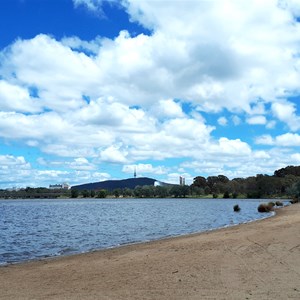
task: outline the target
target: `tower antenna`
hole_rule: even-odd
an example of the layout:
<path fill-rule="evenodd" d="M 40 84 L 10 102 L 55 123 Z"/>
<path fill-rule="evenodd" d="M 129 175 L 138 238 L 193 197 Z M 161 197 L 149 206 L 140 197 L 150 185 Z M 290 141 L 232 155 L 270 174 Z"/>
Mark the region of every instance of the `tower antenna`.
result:
<path fill-rule="evenodd" d="M 137 175 L 136 174 L 136 165 L 134 168 L 134 177 L 135 179 Z"/>

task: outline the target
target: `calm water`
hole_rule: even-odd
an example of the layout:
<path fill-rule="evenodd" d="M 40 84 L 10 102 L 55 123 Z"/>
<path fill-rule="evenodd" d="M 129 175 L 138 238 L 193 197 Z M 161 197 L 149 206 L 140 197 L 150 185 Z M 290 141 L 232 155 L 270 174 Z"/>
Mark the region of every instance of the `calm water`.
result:
<path fill-rule="evenodd" d="M 158 239 L 166 237 L 198 232 L 245 222 L 271 215 L 257 213 L 258 201 L 252 200 L 241 200 L 167 199 L 90 199 L 85 200 L 0 200 L 0 265 L 11 263 L 43 258 L 53 256 L 66 255 L 119 246 L 119 245 Z M 233 213 L 233 204 L 239 204 L 241 208 L 241 213 Z"/>

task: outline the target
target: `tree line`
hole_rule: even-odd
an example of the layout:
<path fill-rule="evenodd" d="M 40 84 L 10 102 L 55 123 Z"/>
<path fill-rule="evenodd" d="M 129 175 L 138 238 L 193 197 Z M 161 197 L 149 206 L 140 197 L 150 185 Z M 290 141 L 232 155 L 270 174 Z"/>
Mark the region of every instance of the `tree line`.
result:
<path fill-rule="evenodd" d="M 126 188 L 124 189 L 115 189 L 110 191 L 106 190 L 85 190 L 79 191 L 75 189 L 67 190 L 55 190 L 44 188 L 32 188 L 28 187 L 17 191 L 0 190 L 0 198 L 14 199 L 23 198 L 28 198 L 32 199 L 43 198 L 90 198 L 123 197 L 146 198 L 159 198 L 178 197 L 176 198 L 193 197 L 234 198 L 281 198 L 285 197 L 294 198 L 300 198 L 300 166 L 288 166 L 288 167 L 276 170 L 273 175 L 260 174 L 245 178 L 235 178 L 231 180 L 224 175 L 210 176 L 206 178 L 202 176 L 198 176 L 193 179 L 193 183 L 190 185 L 146 186 L 138 186 L 133 189 Z"/>

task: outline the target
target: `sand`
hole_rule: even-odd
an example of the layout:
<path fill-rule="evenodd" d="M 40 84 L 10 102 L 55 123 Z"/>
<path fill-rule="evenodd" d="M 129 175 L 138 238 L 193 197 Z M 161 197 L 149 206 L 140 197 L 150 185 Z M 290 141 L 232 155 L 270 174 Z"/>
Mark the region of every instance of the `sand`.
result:
<path fill-rule="evenodd" d="M 14 265 L 0 268 L 0 299 L 114 299 L 118 300 L 127 299 L 156 299 L 160 300 L 193 299 L 300 299 L 300 203 L 280 209 L 274 217 L 250 223 L 209 232 L 136 245 L 125 246 L 120 248 L 61 258 Z"/>

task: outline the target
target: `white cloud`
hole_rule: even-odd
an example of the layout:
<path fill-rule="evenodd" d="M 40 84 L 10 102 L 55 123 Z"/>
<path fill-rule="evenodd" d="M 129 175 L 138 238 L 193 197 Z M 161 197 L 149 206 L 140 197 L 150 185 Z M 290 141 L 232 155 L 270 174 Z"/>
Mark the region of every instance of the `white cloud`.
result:
<path fill-rule="evenodd" d="M 264 125 L 268 122 L 267 121 L 265 116 L 257 115 L 259 116 L 253 116 L 246 119 L 246 122 L 251 125 Z"/>
<path fill-rule="evenodd" d="M 224 117 L 220 117 L 218 120 L 218 124 L 222 126 L 226 126 L 228 124 L 228 120 Z"/>
<path fill-rule="evenodd" d="M 137 176 L 141 177 L 142 176 L 145 174 L 153 174 L 160 175 L 165 174 L 167 173 L 167 169 L 165 167 L 161 166 L 153 167 L 152 164 L 144 164 L 138 163 L 140 164 L 132 165 L 124 165 L 122 169 L 122 172 L 132 174 L 134 174 L 135 169 L 136 170 Z"/>
<path fill-rule="evenodd" d="M 257 102 L 253 107 L 252 106 L 250 111 L 249 114 L 254 115 L 264 115 L 266 113 L 265 108 L 265 104 L 261 102 Z"/>
<path fill-rule="evenodd" d="M 275 145 L 281 147 L 296 147 L 300 146 L 300 135 L 296 133 L 284 133 L 286 134 L 279 135 L 274 138 L 273 138 L 269 135 L 264 135 L 256 138 L 256 142 L 257 144 L 266 145 Z"/>
<path fill-rule="evenodd" d="M 300 164 L 300 153 L 295 153 L 291 155 L 291 164 L 298 165 Z"/>
<path fill-rule="evenodd" d="M 126 150 L 122 150 L 120 146 L 110 146 L 105 149 L 101 151 L 100 156 L 100 160 L 106 162 L 122 164 L 126 163 L 129 160 L 125 157 L 127 156 L 127 152 Z"/>
<path fill-rule="evenodd" d="M 272 158 L 270 156 L 266 151 L 261 150 L 259 151 L 255 151 L 253 157 L 257 159 L 268 159 Z"/>
<path fill-rule="evenodd" d="M 219 152 L 221 156 L 222 155 L 233 155 L 237 157 L 240 156 L 247 156 L 251 154 L 251 149 L 249 145 L 239 139 L 234 140 L 230 140 L 224 137 L 219 139 L 218 145 L 212 147 L 213 152 Z"/>
<path fill-rule="evenodd" d="M 75 8 L 79 8 L 77 7 L 82 6 L 91 11 L 101 16 L 103 15 L 102 5 L 103 7 L 104 2 L 111 3 L 118 3 L 118 1 L 116 0 L 73 0 L 73 1 Z"/>
<path fill-rule="evenodd" d="M 274 142 L 273 138 L 269 135 L 263 135 L 261 136 L 260 136 L 255 139 L 255 143 L 257 144 L 264 145 L 273 145 L 274 143 Z"/>
<path fill-rule="evenodd" d="M 28 90 L 20 86 L 11 84 L 4 80 L 0 80 L 0 111 L 7 111 L 30 112 L 40 112 L 41 108 L 37 100 L 30 97 Z"/>
<path fill-rule="evenodd" d="M 291 130 L 296 131 L 300 129 L 300 117 L 296 115 L 296 109 L 295 104 L 285 101 L 287 102 L 280 103 L 280 102 L 272 104 L 272 109 L 273 113 L 280 121 L 284 122 L 289 126 Z"/>
<path fill-rule="evenodd" d="M 41 34 L 30 40 L 19 40 L 1 54 L 2 66 L 1 70 L 7 80 L 16 81 L 21 85 L 34 86 L 38 91 L 40 102 L 43 106 L 56 111 L 66 111 L 81 107 L 85 102 L 82 97 L 87 91 L 97 84 L 97 80 L 99 77 L 100 71 L 94 63 L 93 59 L 84 54 L 73 51 L 59 42 L 45 35 Z"/>
<path fill-rule="evenodd" d="M 235 115 L 233 117 L 232 115 L 232 120 L 234 125 L 236 126 L 240 125 L 242 121 L 241 122 L 241 118 Z"/>
<path fill-rule="evenodd" d="M 95 55 L 99 52 L 101 45 L 102 40 L 101 37 L 97 37 L 94 39 L 90 41 L 81 40 L 81 39 L 75 36 L 71 36 L 73 37 L 64 37 L 61 41 L 62 45 L 63 45 L 72 49 L 73 50 L 77 50 L 77 51 L 90 53 L 94 55 Z"/>
<path fill-rule="evenodd" d="M 271 129 L 275 128 L 276 124 L 276 121 L 274 120 L 269 121 L 266 125 L 266 128 Z"/>
<path fill-rule="evenodd" d="M 67 164 L 71 169 L 85 171 L 90 170 L 94 170 L 96 167 L 92 164 L 85 158 L 83 157 L 78 157 L 80 158 L 75 158 L 74 161 L 68 164 Z"/>
<path fill-rule="evenodd" d="M 284 122 L 294 132 L 300 128 L 296 105 L 286 99 L 298 93 L 300 78 L 299 74 L 300 60 L 299 56 L 300 24 L 294 18 L 300 13 L 298 1 L 280 1 L 280 6 L 276 0 L 258 1 L 177 1 L 175 5 L 169 1 L 150 1 L 128 0 L 119 2 L 129 14 L 131 19 L 152 30 L 152 34 L 132 37 L 124 30 L 114 39 L 96 37 L 90 41 L 84 41 L 75 36 L 65 38 L 60 41 L 43 34 L 28 40 L 18 40 L 0 53 L 0 137 L 9 142 L 17 142 L 38 148 L 45 153 L 70 159 L 68 169 L 77 171 L 78 181 L 93 177 L 95 166 L 91 161 L 119 163 L 132 165 L 138 161 L 181 157 L 194 160 L 199 166 L 199 157 L 207 162 L 202 165 L 211 172 L 222 172 L 227 165 L 241 170 L 241 174 L 259 169 L 258 159 L 268 160 L 267 169 L 278 165 L 275 160 L 286 161 L 285 155 L 267 152 L 257 152 L 241 139 L 214 138 L 212 133 L 215 129 L 196 112 L 221 112 L 224 108 L 233 113 L 232 122 L 238 126 L 246 115 L 248 124 L 260 124 L 272 129 L 278 121 Z M 277 138 L 264 134 L 256 139 L 256 144 L 283 147 L 298 146 L 298 134 L 277 134 Z M 85 6 L 88 10 L 101 12 L 104 1 L 98 0 L 73 0 L 75 7 Z M 56 174 L 75 180 L 70 173 L 65 174 L 50 170 Z M 220 125 L 229 124 L 225 117 L 218 119 Z M 186 112 L 183 102 L 189 104 L 190 111 Z"/>
<path fill-rule="evenodd" d="M 27 162 L 23 156 L 4 155 L 0 155 L 0 188 L 4 188 L 9 187 L 16 186 L 18 182 L 25 181 L 23 180 L 28 180 L 28 176 L 30 176 L 31 165 Z"/>
<path fill-rule="evenodd" d="M 176 102 L 171 99 L 166 99 L 168 100 L 161 100 L 157 103 L 154 104 L 150 111 L 155 116 L 159 118 L 169 118 L 184 117 L 184 114 L 182 110 L 181 105 L 177 102 Z"/>
<path fill-rule="evenodd" d="M 287 133 L 276 137 L 276 145 L 281 146 L 292 147 L 296 146 L 300 146 L 300 136 L 299 134 Z"/>
<path fill-rule="evenodd" d="M 9 165 L 17 168 L 26 169 L 30 168 L 30 164 L 26 162 L 24 157 L 22 156 L 17 156 L 17 157 L 10 155 L 0 155 L 0 168 L 3 170 L 7 169 Z"/>

